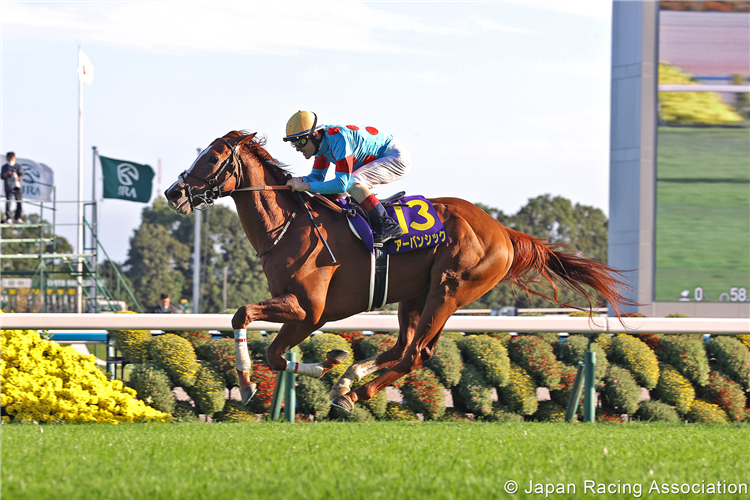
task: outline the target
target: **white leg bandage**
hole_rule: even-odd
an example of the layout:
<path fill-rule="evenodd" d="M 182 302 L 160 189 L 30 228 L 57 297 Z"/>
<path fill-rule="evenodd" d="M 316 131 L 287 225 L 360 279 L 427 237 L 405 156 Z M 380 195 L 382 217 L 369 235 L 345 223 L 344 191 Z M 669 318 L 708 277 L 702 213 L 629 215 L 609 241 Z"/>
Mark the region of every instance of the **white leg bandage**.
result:
<path fill-rule="evenodd" d="M 235 352 L 236 356 L 235 365 L 237 370 L 241 372 L 250 372 L 252 368 L 252 364 L 247 345 L 247 329 L 234 329 L 235 347 Z"/>
<path fill-rule="evenodd" d="M 309 376 L 315 378 L 321 378 L 324 370 L 321 363 L 304 363 L 292 362 L 287 360 L 287 364 L 285 371 L 298 374 Z"/>

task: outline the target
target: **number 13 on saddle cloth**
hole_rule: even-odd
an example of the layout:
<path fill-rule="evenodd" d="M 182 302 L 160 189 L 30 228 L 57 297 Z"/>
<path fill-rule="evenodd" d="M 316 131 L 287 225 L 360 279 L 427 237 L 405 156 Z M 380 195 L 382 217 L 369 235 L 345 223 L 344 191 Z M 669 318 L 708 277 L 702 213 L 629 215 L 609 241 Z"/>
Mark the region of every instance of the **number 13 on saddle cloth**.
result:
<path fill-rule="evenodd" d="M 385 252 L 391 255 L 434 246 L 451 241 L 445 229 L 434 208 L 423 196 L 407 196 L 391 202 L 384 203 L 388 215 L 398 222 L 403 232 L 402 236 L 385 244 Z M 358 214 L 347 219 L 352 230 L 372 253 L 374 253 L 373 237 L 369 226 L 362 216 Z M 344 208 L 348 208 L 348 203 L 344 200 L 337 200 Z"/>

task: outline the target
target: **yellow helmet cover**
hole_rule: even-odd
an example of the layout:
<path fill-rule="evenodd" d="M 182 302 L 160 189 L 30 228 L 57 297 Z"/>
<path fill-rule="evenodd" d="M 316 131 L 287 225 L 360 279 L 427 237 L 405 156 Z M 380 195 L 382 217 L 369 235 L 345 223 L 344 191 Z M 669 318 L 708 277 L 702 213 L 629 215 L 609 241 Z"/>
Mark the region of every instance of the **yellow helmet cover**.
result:
<path fill-rule="evenodd" d="M 300 110 L 291 117 L 287 123 L 286 128 L 286 135 L 284 140 L 288 140 L 307 135 L 316 130 L 323 128 L 323 124 L 317 124 L 317 115 L 313 112 Z"/>

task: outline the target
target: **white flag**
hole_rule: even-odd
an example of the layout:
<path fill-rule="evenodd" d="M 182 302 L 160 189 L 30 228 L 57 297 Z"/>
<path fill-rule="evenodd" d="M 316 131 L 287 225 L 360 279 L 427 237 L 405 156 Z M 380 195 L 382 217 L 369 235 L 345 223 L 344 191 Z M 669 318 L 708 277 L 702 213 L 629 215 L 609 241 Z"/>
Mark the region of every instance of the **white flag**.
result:
<path fill-rule="evenodd" d="M 23 170 L 22 189 L 24 200 L 53 201 L 54 179 L 54 173 L 52 169 L 45 164 L 22 158 L 17 158 L 17 164 L 21 165 Z"/>
<path fill-rule="evenodd" d="M 80 80 L 88 84 L 92 84 L 93 82 L 94 67 L 90 60 L 82 50 L 79 50 L 79 64 L 78 71 Z"/>

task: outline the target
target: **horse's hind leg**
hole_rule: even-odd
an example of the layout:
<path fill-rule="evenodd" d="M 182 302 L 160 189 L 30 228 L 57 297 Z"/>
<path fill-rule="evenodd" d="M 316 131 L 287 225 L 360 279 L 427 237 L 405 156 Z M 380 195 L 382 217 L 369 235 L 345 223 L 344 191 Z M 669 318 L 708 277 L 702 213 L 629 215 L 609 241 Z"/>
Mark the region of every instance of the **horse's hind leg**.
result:
<path fill-rule="evenodd" d="M 427 294 L 426 292 L 420 296 L 401 302 L 398 309 L 399 329 L 399 335 L 396 344 L 391 348 L 370 358 L 350 366 L 332 387 L 330 394 L 331 401 L 342 395 L 350 392 L 351 382 L 357 382 L 364 377 L 389 365 L 401 359 L 413 338 L 418 321 L 426 300 Z"/>

